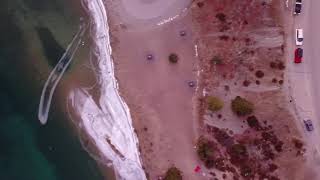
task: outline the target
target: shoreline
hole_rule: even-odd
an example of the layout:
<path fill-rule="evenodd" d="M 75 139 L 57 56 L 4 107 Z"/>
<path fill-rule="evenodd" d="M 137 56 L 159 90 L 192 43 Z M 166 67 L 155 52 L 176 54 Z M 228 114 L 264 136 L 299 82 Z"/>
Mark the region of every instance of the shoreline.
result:
<path fill-rule="evenodd" d="M 92 55 L 90 61 L 96 61 L 97 66 L 95 73 L 99 80 L 98 85 L 100 88 L 100 97 L 93 97 L 97 95 L 92 95 L 84 88 L 73 89 L 68 96 L 69 109 L 69 114 L 75 114 L 80 117 L 80 121 L 75 121 L 81 132 L 83 129 L 93 142 L 99 152 L 94 152 L 97 154 L 91 154 L 90 150 L 88 153 L 97 158 L 100 163 L 111 165 L 114 169 L 117 179 L 146 179 L 146 178 L 141 166 L 138 149 L 137 148 L 138 141 L 134 133 L 133 127 L 131 125 L 131 120 L 129 110 L 117 92 L 118 86 L 113 74 L 113 63 L 110 55 L 112 51 L 109 45 L 108 22 L 105 7 L 101 0 L 94 1 L 82 1 L 85 8 L 91 20 L 91 26 L 94 50 Z"/>

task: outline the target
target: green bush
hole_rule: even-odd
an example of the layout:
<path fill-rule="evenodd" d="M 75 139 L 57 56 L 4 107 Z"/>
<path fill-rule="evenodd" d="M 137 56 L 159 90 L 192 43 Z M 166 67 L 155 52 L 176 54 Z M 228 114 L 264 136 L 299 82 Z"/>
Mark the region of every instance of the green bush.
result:
<path fill-rule="evenodd" d="M 235 113 L 239 116 L 243 116 L 248 115 L 252 113 L 254 109 L 254 107 L 253 103 L 250 102 L 243 98 L 239 96 L 236 97 L 236 98 L 232 100 L 231 107 L 232 105 L 232 111 Z"/>
<path fill-rule="evenodd" d="M 208 109 L 214 112 L 222 109 L 224 105 L 223 101 L 218 98 L 219 97 L 210 96 L 207 98 L 208 108 Z"/>
<path fill-rule="evenodd" d="M 182 180 L 182 176 L 181 172 L 178 168 L 174 167 L 172 167 L 168 169 L 164 178 L 164 180 Z"/>
<path fill-rule="evenodd" d="M 171 53 L 168 58 L 169 60 L 169 62 L 173 63 L 177 63 L 179 59 L 178 55 L 174 53 Z"/>

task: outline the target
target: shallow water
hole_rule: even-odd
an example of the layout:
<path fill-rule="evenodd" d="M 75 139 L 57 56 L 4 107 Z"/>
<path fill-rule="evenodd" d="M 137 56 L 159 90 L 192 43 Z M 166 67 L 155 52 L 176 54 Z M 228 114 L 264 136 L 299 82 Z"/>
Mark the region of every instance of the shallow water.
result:
<path fill-rule="evenodd" d="M 63 51 L 71 40 L 73 35 L 77 31 L 79 23 L 79 18 L 82 14 L 79 3 L 71 4 L 72 1 L 54 0 L 0 0 L 0 18 L 1 24 L 0 33 L 0 78 L 1 82 L 0 89 L 0 97 L 1 101 L 0 108 L 1 123 L 0 130 L 0 180 L 74 180 L 100 180 L 104 179 L 95 162 L 82 148 L 76 133 L 72 130 L 70 121 L 66 115 L 65 110 L 59 106 L 61 98 L 56 98 L 52 103 L 49 122 L 46 126 L 41 126 L 37 118 L 38 104 L 42 88 L 49 73 Z M 64 84 L 60 84 L 59 88 L 63 89 Z M 70 73 L 72 72 L 72 65 L 69 69 Z M 54 96 L 58 97 L 59 93 Z"/>

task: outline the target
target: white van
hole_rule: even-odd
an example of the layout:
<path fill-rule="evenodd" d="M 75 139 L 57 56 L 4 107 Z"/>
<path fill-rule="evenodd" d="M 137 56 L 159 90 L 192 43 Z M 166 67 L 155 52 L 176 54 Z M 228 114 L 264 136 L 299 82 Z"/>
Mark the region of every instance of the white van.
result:
<path fill-rule="evenodd" d="M 296 44 L 297 46 L 301 46 L 303 43 L 303 29 L 296 29 Z"/>

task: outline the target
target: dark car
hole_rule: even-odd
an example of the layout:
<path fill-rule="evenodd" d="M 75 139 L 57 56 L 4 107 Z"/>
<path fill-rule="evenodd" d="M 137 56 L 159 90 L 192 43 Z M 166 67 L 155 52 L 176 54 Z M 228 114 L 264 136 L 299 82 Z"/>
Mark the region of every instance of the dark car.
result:
<path fill-rule="evenodd" d="M 302 5 L 302 0 L 296 0 L 294 10 L 294 14 L 300 14 L 301 13 Z"/>
<path fill-rule="evenodd" d="M 306 119 L 308 120 L 304 120 L 304 123 L 306 127 L 307 131 L 313 131 L 314 129 L 312 122 L 310 119 Z"/>
<path fill-rule="evenodd" d="M 302 61 L 303 53 L 303 49 L 301 48 L 297 48 L 295 51 L 294 58 L 294 62 L 297 63 L 301 63 Z"/>

